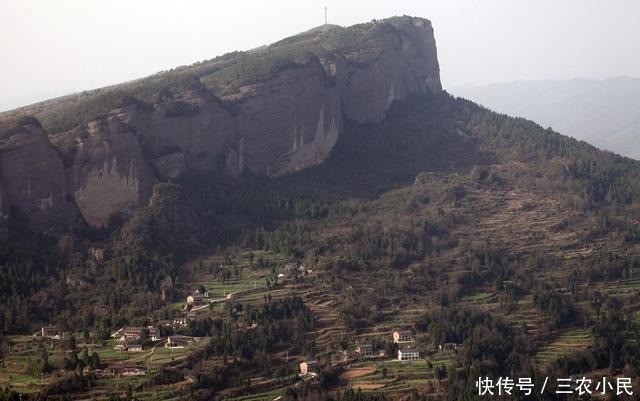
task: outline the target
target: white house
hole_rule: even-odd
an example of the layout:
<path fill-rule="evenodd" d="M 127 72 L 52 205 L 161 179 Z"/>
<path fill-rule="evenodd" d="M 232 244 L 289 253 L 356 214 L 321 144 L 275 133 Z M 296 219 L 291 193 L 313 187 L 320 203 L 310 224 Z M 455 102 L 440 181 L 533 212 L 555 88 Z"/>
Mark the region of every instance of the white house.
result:
<path fill-rule="evenodd" d="M 402 330 L 404 331 L 396 331 L 393 333 L 393 337 L 394 343 L 409 343 L 414 341 L 413 334 L 412 332 L 407 330 Z"/>
<path fill-rule="evenodd" d="M 300 371 L 301 375 L 305 375 L 309 373 L 317 373 L 317 368 L 319 364 L 320 363 L 316 360 L 311 360 L 307 361 L 304 361 L 300 363 Z"/>
<path fill-rule="evenodd" d="M 371 358 L 376 356 L 373 348 L 372 344 L 366 343 L 365 344 L 361 344 L 356 348 L 356 352 L 363 358 Z"/>
<path fill-rule="evenodd" d="M 115 332 L 111 334 L 111 337 L 118 341 L 125 342 L 123 341 L 139 340 L 143 329 L 143 327 L 124 327 Z M 158 341 L 161 339 L 159 333 L 156 328 L 152 326 L 149 326 L 146 328 L 149 334 L 149 339 L 152 341 Z"/>
<path fill-rule="evenodd" d="M 61 339 L 60 332 L 56 326 L 50 325 L 41 328 L 41 336 L 44 337 L 54 339 Z"/>
<path fill-rule="evenodd" d="M 398 350 L 398 360 L 402 361 L 419 360 L 420 358 L 420 354 L 418 349 L 414 348 L 409 348 L 405 349 L 402 349 Z"/>
<path fill-rule="evenodd" d="M 168 336 L 165 344 L 165 348 L 185 348 L 192 339 L 189 337 L 177 335 L 173 335 L 175 336 Z"/>

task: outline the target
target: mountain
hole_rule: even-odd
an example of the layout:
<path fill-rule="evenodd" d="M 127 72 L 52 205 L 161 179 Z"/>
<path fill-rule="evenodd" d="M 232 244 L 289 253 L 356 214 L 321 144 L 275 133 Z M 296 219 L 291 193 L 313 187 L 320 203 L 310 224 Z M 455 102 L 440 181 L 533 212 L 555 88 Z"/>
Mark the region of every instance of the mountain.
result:
<path fill-rule="evenodd" d="M 376 123 L 382 121 L 390 104 L 413 93 L 438 92 L 441 88 L 433 29 L 427 19 L 397 18 L 346 28 L 333 27 L 327 34 L 320 30 L 313 30 L 251 52 L 229 54 L 212 60 L 162 73 L 139 81 L 45 102 L 2 114 L 0 124 L 6 127 L 0 152 L 2 186 L 9 207 L 14 206 L 26 215 L 34 231 L 60 233 L 83 224 L 96 228 L 104 227 L 110 219 L 147 203 L 155 183 L 175 178 L 187 171 L 217 171 L 221 174 L 237 175 L 245 171 L 267 176 L 282 175 L 324 162 L 343 132 L 344 121 L 348 119 L 361 123 Z M 36 159 L 29 156 L 35 146 L 38 150 Z"/>
<path fill-rule="evenodd" d="M 640 159 L 640 78 L 619 77 L 602 80 L 582 79 L 563 80 L 521 81 L 483 85 L 466 85 L 449 88 L 451 93 L 480 103 L 498 112 L 530 119 L 564 134 L 590 143 L 594 145 L 630 157 Z"/>
<path fill-rule="evenodd" d="M 533 378 L 532 400 L 556 399 L 556 378 L 622 375 L 639 384 L 640 236 L 640 162 L 599 149 L 523 118 L 509 117 L 441 90 L 433 29 L 427 19 L 397 17 L 344 28 L 316 29 L 250 52 L 231 54 L 141 80 L 31 106 L 3 115 L 0 148 L 1 230 L 0 267 L 0 399 L 93 399 L 405 401 L 478 399 L 477 377 Z M 407 349 L 413 359 L 398 361 Z"/>

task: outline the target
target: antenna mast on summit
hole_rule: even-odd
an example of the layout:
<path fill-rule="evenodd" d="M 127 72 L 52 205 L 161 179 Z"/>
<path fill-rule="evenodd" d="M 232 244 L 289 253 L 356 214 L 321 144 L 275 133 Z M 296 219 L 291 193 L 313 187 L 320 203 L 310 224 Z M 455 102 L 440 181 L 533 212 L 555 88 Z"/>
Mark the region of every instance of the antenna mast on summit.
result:
<path fill-rule="evenodd" d="M 324 30 L 325 34 L 328 30 L 328 26 L 327 11 L 327 6 L 325 5 L 324 9 L 325 13 L 325 17 Z"/>

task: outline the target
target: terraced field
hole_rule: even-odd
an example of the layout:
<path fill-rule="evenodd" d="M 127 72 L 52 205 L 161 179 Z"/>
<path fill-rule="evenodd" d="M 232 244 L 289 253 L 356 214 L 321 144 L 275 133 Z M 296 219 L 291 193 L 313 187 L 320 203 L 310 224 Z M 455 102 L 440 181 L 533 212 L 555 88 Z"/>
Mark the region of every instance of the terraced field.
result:
<path fill-rule="evenodd" d="M 161 343 L 150 349 L 137 353 L 128 353 L 113 350 L 114 342 L 110 340 L 104 342 L 91 344 L 78 343 L 76 349 L 80 350 L 86 346 L 91 353 L 97 352 L 102 363 L 107 364 L 117 361 L 139 362 L 147 371 L 147 376 L 137 377 L 106 376 L 98 377 L 90 392 L 83 395 L 83 399 L 99 399 L 115 389 L 125 389 L 129 386 L 142 389 L 149 375 L 153 375 L 164 365 L 184 358 L 190 353 L 208 342 L 204 339 L 197 343 L 193 343 L 183 349 L 165 349 Z M 48 385 L 56 379 L 58 372 L 54 371 L 39 378 L 34 378 L 27 370 L 29 358 L 36 359 L 43 349 L 48 351 L 49 363 L 56 364 L 62 363 L 62 358 L 67 356 L 68 352 L 51 347 L 60 340 L 53 340 L 38 338 L 30 336 L 9 336 L 10 351 L 3 360 L 3 364 L 0 368 L 0 386 L 7 385 L 24 393 L 35 393 L 40 391 L 43 385 Z M 175 388 L 155 389 L 151 392 L 141 391 L 139 397 L 143 400 L 165 400 L 178 395 Z M 76 339 L 82 338 L 82 333 L 73 333 Z"/>
<path fill-rule="evenodd" d="M 583 350 L 587 347 L 592 344 L 592 339 L 591 335 L 587 330 L 579 329 L 572 329 L 561 333 L 554 337 L 547 346 L 544 347 L 536 354 L 535 359 L 536 363 L 541 367 L 563 356 L 574 352 Z"/>

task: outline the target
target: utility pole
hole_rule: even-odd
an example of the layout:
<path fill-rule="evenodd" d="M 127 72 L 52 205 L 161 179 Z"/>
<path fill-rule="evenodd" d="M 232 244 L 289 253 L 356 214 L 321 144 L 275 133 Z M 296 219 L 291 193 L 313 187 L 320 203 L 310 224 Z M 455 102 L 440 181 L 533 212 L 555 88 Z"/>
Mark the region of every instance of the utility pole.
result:
<path fill-rule="evenodd" d="M 327 12 L 327 8 L 326 4 L 324 8 L 325 14 L 325 18 L 324 31 L 325 33 L 328 32 L 328 23 Z"/>

